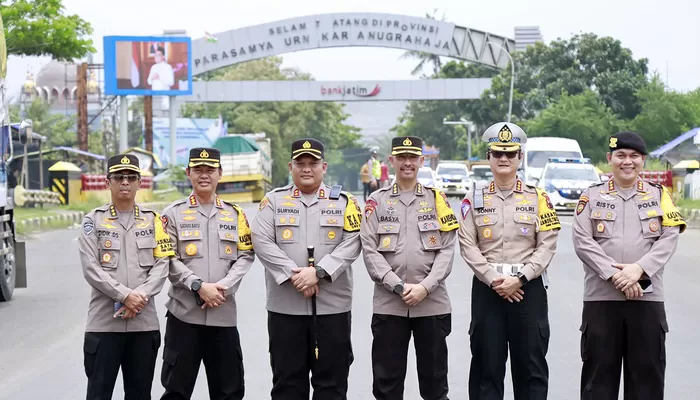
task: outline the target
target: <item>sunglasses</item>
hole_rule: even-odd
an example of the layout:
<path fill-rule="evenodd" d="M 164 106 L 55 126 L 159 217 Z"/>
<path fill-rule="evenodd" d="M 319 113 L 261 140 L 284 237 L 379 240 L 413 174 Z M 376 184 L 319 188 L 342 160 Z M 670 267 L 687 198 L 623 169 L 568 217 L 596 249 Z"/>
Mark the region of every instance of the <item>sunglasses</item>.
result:
<path fill-rule="evenodd" d="M 494 158 L 499 159 L 503 157 L 504 155 L 508 158 L 511 159 L 515 158 L 518 154 L 518 152 L 517 151 L 511 152 L 491 151 L 491 154 Z"/>
<path fill-rule="evenodd" d="M 130 182 L 135 182 L 140 178 L 138 175 L 128 174 L 114 174 L 112 175 L 111 175 L 110 179 L 116 182 L 120 182 L 126 179 Z"/>

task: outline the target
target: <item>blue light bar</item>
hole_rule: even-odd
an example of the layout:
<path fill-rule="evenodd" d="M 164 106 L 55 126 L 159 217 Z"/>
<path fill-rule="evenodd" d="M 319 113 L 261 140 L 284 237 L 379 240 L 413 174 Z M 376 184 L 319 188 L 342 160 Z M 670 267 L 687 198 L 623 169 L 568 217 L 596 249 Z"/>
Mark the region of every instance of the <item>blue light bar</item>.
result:
<path fill-rule="evenodd" d="M 548 162 L 555 163 L 573 163 L 586 164 L 590 164 L 590 159 L 588 158 L 568 158 L 550 157 Z"/>

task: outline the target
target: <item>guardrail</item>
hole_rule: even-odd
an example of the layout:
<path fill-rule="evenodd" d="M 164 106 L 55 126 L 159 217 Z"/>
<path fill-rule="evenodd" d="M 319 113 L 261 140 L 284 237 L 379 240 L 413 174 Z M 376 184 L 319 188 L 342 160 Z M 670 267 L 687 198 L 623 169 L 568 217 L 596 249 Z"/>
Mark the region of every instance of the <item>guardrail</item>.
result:
<path fill-rule="evenodd" d="M 20 207 L 26 207 L 24 208 L 34 207 L 38 205 L 41 206 L 48 204 L 56 205 L 60 204 L 60 194 L 56 192 L 45 190 L 23 190 L 20 192 L 14 192 L 14 200 L 16 205 Z"/>

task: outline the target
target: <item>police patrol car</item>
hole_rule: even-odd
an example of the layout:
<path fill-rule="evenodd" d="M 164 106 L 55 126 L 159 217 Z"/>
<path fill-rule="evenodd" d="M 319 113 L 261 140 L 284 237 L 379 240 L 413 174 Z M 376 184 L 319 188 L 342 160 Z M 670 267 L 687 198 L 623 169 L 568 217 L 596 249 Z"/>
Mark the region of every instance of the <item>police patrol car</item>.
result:
<path fill-rule="evenodd" d="M 549 158 L 548 162 L 545 166 L 537 185 L 545 190 L 549 196 L 552 203 L 557 211 L 574 211 L 580 196 L 589 186 L 600 182 L 600 178 L 594 167 L 588 158 Z"/>

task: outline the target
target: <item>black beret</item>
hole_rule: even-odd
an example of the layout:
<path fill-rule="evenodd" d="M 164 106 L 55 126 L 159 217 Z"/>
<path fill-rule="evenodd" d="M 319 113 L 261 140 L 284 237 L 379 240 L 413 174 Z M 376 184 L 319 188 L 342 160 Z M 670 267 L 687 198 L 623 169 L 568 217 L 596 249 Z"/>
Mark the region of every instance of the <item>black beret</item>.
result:
<path fill-rule="evenodd" d="M 397 136 L 392 139 L 392 150 L 391 155 L 393 156 L 406 153 L 416 155 L 422 155 L 422 139 L 417 137 L 409 136 Z"/>
<path fill-rule="evenodd" d="M 135 155 L 129 154 L 117 154 L 117 155 L 110 157 L 107 164 L 108 168 L 108 174 L 110 174 L 118 171 L 127 170 L 136 172 L 140 174 L 140 168 L 139 159 Z"/>
<path fill-rule="evenodd" d="M 648 154 L 645 143 L 641 136 L 634 132 L 628 131 L 625 131 L 616 133 L 610 137 L 609 142 L 609 146 L 610 152 L 623 149 L 628 149 L 636 151 L 644 155 Z"/>
<path fill-rule="evenodd" d="M 297 140 L 292 143 L 291 147 L 292 155 L 292 159 L 295 159 L 304 154 L 308 154 L 313 156 L 318 159 L 324 159 L 324 147 L 323 143 L 315 139 L 311 138 L 303 138 Z"/>
<path fill-rule="evenodd" d="M 191 148 L 189 155 L 189 160 L 188 167 L 194 167 L 202 165 L 211 167 L 216 168 L 220 168 L 220 150 L 213 148 Z"/>

